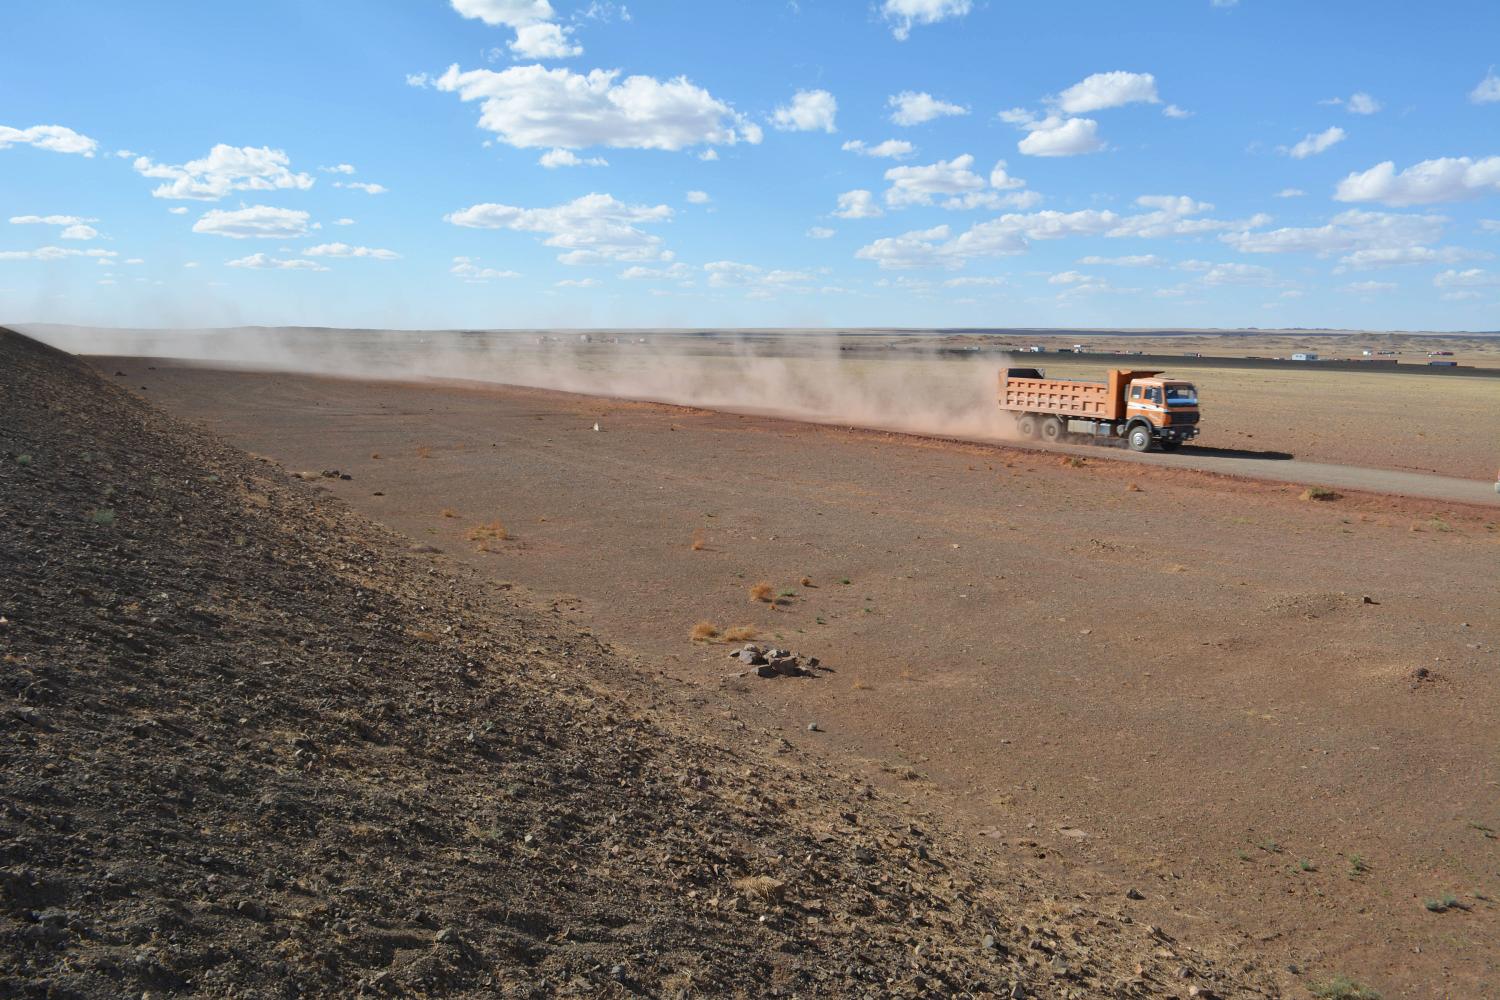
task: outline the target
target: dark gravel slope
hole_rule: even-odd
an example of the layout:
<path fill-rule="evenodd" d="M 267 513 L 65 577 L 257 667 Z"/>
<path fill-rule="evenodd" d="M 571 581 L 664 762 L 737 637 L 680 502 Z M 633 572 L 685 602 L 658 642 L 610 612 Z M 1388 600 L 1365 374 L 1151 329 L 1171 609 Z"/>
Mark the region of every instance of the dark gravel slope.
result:
<path fill-rule="evenodd" d="M 0 330 L 0 995 L 17 997 L 220 996 L 945 996 L 1268 996 L 1276 989 L 1241 958 L 1233 968 L 950 844 L 846 780 L 820 774 L 764 737 L 714 736 L 592 637 L 521 607 L 352 513 L 318 489 L 171 420 L 66 355 Z"/>

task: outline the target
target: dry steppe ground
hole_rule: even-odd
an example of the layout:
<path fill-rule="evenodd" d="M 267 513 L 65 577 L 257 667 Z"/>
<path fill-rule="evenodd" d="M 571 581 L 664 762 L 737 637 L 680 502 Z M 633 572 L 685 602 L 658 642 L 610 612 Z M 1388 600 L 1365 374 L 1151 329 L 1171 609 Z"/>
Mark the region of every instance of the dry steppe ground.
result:
<path fill-rule="evenodd" d="M 893 997 L 1276 997 L 1291 980 L 1242 935 L 1195 927 L 1190 942 L 1148 923 L 1119 880 L 1074 869 L 1063 878 L 1029 864 L 1025 844 L 961 839 L 946 821 L 773 734 L 764 713 L 736 714 L 712 688 L 663 682 L 664 647 L 635 657 L 553 611 L 524 606 L 488 571 L 414 545 L 310 483 L 180 423 L 68 357 L 0 331 L 0 762 L 0 996 L 39 1000 L 135 997 Z M 498 559 L 512 543 L 491 519 L 482 539 Z M 417 447 L 413 463 L 442 462 L 443 449 Z"/>
<path fill-rule="evenodd" d="M 1092 872 L 1135 890 L 1134 917 L 1178 934 L 1235 934 L 1284 970 L 1295 995 L 1342 974 L 1398 997 L 1479 997 L 1500 993 L 1500 813 L 1493 737 L 1500 723 L 1500 523 L 1495 509 L 1368 495 L 1310 499 L 1298 488 L 1111 461 L 1107 451 L 1081 458 L 535 390 L 358 382 L 104 359 L 149 399 L 293 470 L 339 470 L 353 478 L 320 482 L 358 510 L 591 630 L 659 669 L 658 683 L 701 699 L 701 712 L 769 726 L 832 769 L 849 768 L 982 844 L 1002 845 L 1059 874 Z M 1368 378 L 1317 394 L 1245 381 L 1243 404 L 1224 386 L 1214 427 L 1233 427 L 1235 408 L 1272 393 L 1348 415 L 1341 434 L 1380 434 L 1379 415 L 1405 383 Z M 724 646 L 691 640 L 697 622 L 747 627 L 833 668 L 818 679 L 740 677 Z M 1252 431 L 1265 449 L 1334 448 L 1334 430 L 1300 425 L 1294 408 Z M 1486 446 L 1456 437 L 1452 450 L 1428 466 L 1466 471 Z M 509 538 L 480 546 L 467 533 L 499 519 Z M 763 580 L 785 595 L 775 604 L 751 600 L 749 589 Z M 1388 461 L 1419 468 L 1425 459 L 1393 445 Z"/>

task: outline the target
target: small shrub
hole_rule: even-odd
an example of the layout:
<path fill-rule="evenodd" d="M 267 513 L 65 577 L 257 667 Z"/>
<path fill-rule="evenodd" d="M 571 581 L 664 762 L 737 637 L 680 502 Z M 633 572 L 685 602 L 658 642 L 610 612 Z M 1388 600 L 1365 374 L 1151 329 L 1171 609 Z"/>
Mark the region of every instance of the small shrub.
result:
<path fill-rule="evenodd" d="M 805 588 L 811 588 L 815 586 L 811 578 L 807 576 L 802 576 L 799 582 L 799 585 Z"/>
<path fill-rule="evenodd" d="M 427 446 L 419 446 L 414 450 L 418 459 L 430 459 L 431 455 L 431 449 Z"/>
<path fill-rule="evenodd" d="M 770 603 L 774 595 L 774 589 L 769 583 L 763 582 L 759 582 L 750 588 L 749 593 L 750 599 L 755 602 L 761 602 Z"/>
<path fill-rule="evenodd" d="M 852 581 L 846 577 L 840 579 L 839 583 L 843 585 L 850 585 Z"/>
<path fill-rule="evenodd" d="M 1370 871 L 1370 867 L 1368 861 L 1360 854 L 1349 855 L 1350 876 L 1355 877 L 1363 875 Z"/>
<path fill-rule="evenodd" d="M 756 637 L 757 631 L 752 625 L 734 627 L 724 630 L 723 637 L 726 642 L 736 642 L 753 640 Z"/>
<path fill-rule="evenodd" d="M 31 465 L 33 460 L 31 454 L 21 454 L 17 456 L 15 460 L 17 464 L 23 467 Z"/>
<path fill-rule="evenodd" d="M 1309 486 L 1301 495 L 1301 499 L 1305 501 L 1319 501 L 1326 502 L 1341 499 L 1342 495 L 1331 489 L 1319 486 Z"/>
<path fill-rule="evenodd" d="M 488 524 L 475 527 L 468 532 L 466 537 L 470 540 L 477 543 L 477 550 L 481 552 L 491 552 L 495 550 L 490 547 L 491 543 L 506 541 L 511 537 L 503 524 L 497 519 Z"/>
<path fill-rule="evenodd" d="M 693 641 L 707 642 L 719 638 L 721 631 L 718 626 L 711 622 L 705 620 L 697 623 L 692 629 L 690 634 Z"/>
<path fill-rule="evenodd" d="M 734 880 L 732 884 L 735 889 L 743 895 L 749 898 L 761 901 L 769 901 L 782 898 L 786 883 L 771 877 L 762 875 L 745 877 Z"/>
<path fill-rule="evenodd" d="M 91 514 L 91 520 L 94 524 L 107 527 L 112 526 L 117 518 L 113 509 L 105 508 L 95 509 Z"/>
<path fill-rule="evenodd" d="M 1424 907 L 1429 911 L 1435 913 L 1443 913 L 1453 909 L 1461 909 L 1465 908 L 1454 894 L 1448 893 L 1439 898 L 1424 900 Z"/>
<path fill-rule="evenodd" d="M 692 551 L 703 551 L 706 547 L 706 538 L 701 529 L 694 531 L 690 547 Z"/>
<path fill-rule="evenodd" d="M 777 596 L 782 599 L 791 599 L 797 597 L 798 595 L 796 591 L 791 589 L 786 589 L 779 592 Z"/>
<path fill-rule="evenodd" d="M 370 456 L 371 460 L 380 460 L 382 457 L 379 452 L 372 452 Z"/>
<path fill-rule="evenodd" d="M 443 518 L 456 518 L 458 515 L 455 509 L 444 507 L 440 513 Z"/>
<path fill-rule="evenodd" d="M 1076 468 L 1080 468 L 1085 466 L 1086 462 L 1084 458 L 1077 456 L 1066 456 L 1060 462 L 1061 467 Z"/>
<path fill-rule="evenodd" d="M 1304 873 L 1311 873 L 1317 871 L 1317 866 L 1308 860 L 1304 859 L 1298 861 L 1296 867 L 1297 871 Z"/>

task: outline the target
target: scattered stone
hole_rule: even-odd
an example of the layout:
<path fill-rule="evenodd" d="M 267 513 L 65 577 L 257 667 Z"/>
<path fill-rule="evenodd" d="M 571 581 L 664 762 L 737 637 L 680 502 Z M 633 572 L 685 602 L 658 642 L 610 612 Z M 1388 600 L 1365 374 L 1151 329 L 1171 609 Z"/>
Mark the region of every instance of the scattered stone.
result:
<path fill-rule="evenodd" d="M 416 553 L 421 553 L 434 554 L 441 553 L 442 550 L 434 546 L 423 543 L 417 543 L 410 546 L 410 551 Z"/>
<path fill-rule="evenodd" d="M 807 725 L 807 730 L 810 732 L 820 732 L 821 730 L 819 726 L 816 722 L 812 722 Z"/>
<path fill-rule="evenodd" d="M 461 941 L 460 935 L 456 929 L 450 927 L 439 930 L 434 937 L 435 943 L 440 944 L 459 945 Z"/>
<path fill-rule="evenodd" d="M 261 904 L 252 900 L 242 900 L 236 906 L 236 911 L 247 918 L 258 921 L 265 920 L 268 915 L 266 908 Z"/>
<path fill-rule="evenodd" d="M 1127 899 L 1134 900 L 1142 900 L 1146 897 L 1139 891 L 1132 887 L 1125 894 Z"/>

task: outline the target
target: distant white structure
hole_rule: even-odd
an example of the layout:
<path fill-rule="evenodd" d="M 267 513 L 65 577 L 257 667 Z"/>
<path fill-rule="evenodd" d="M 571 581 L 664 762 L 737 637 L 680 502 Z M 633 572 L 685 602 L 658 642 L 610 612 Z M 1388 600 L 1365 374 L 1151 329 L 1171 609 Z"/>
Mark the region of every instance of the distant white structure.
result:
<path fill-rule="evenodd" d="M 1292 354 L 1291 360 L 1296 361 L 1315 361 L 1319 360 L 1319 355 L 1315 353 L 1302 352 Z"/>

